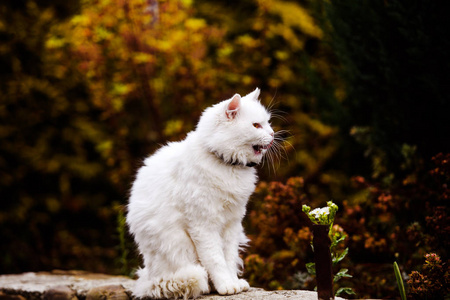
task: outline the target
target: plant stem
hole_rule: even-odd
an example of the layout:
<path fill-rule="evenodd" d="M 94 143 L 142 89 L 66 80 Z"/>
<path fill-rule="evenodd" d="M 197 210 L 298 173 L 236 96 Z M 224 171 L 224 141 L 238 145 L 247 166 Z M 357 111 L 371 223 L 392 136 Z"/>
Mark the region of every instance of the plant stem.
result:
<path fill-rule="evenodd" d="M 332 283 L 333 285 L 332 263 L 330 249 L 331 242 L 329 236 L 329 225 L 313 225 L 313 236 L 314 256 L 316 272 L 316 276 L 318 297 L 319 300 L 327 300 L 334 299 L 333 288 Z"/>

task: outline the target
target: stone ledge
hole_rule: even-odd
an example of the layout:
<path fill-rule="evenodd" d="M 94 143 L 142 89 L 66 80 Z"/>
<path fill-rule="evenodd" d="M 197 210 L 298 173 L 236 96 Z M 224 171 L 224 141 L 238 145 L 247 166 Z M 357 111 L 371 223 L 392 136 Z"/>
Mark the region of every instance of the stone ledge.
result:
<path fill-rule="evenodd" d="M 127 277 L 90 273 L 82 271 L 56 271 L 50 272 L 26 273 L 14 275 L 0 275 L 0 300 L 46 299 L 53 300 L 80 300 L 84 299 L 89 300 L 124 300 L 133 299 L 130 291 L 133 288 L 135 281 Z M 222 296 L 215 294 L 204 295 L 196 299 L 207 300 L 243 300 L 258 299 L 282 300 L 286 299 L 295 300 L 317 300 L 317 292 L 299 290 L 267 291 L 257 288 L 251 288 L 250 290 L 236 295 Z M 336 300 L 343 300 L 343 298 L 336 297 Z"/>

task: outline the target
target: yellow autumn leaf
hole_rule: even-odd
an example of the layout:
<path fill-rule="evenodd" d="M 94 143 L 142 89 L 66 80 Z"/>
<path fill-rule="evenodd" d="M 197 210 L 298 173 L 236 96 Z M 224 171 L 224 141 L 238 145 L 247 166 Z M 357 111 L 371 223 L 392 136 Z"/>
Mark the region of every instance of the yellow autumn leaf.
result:
<path fill-rule="evenodd" d="M 185 26 L 187 29 L 191 29 L 195 31 L 205 27 L 206 25 L 206 23 L 204 19 L 195 18 L 191 18 L 187 20 L 186 19 Z"/>
<path fill-rule="evenodd" d="M 318 38 L 322 38 L 323 34 L 321 29 L 315 24 L 314 20 L 308 12 L 301 6 L 297 4 L 292 2 L 278 1 L 274 1 L 270 7 L 271 11 L 279 15 L 282 19 L 284 24 L 291 26 L 300 28 L 305 34 Z"/>
<path fill-rule="evenodd" d="M 137 52 L 133 54 L 132 58 L 134 62 L 138 64 L 151 63 L 155 61 L 155 58 L 150 54 L 142 52 Z"/>

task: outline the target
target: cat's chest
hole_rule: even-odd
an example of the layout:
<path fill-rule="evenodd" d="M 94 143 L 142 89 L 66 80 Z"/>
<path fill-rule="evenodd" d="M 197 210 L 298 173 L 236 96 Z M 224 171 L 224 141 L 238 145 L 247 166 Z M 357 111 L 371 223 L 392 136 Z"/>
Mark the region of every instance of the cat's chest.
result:
<path fill-rule="evenodd" d="M 241 197 L 248 198 L 253 191 L 254 191 L 257 178 L 253 170 L 247 169 L 242 170 L 242 169 L 230 167 L 217 170 L 203 170 L 204 178 L 205 182 L 209 182 L 210 187 L 214 189 L 219 190 L 223 193 L 239 198 Z"/>
<path fill-rule="evenodd" d="M 176 179 L 180 184 L 179 188 L 186 194 L 186 198 L 192 198 L 193 201 L 203 199 L 213 205 L 231 207 L 234 205 L 245 206 L 250 196 L 254 191 L 257 179 L 255 173 L 251 170 L 246 170 L 220 169 L 200 164 L 194 164 L 189 166 L 184 166 L 175 173 Z"/>
<path fill-rule="evenodd" d="M 196 211 L 194 214 L 200 214 L 202 219 L 206 220 L 213 217 L 215 224 L 226 224 L 233 220 L 241 220 L 245 214 L 246 210 L 246 206 L 249 199 L 255 188 L 255 181 L 251 178 L 245 178 L 238 176 L 234 177 L 230 176 L 226 177 L 217 177 L 209 173 L 202 173 L 204 176 L 197 188 L 192 189 L 191 197 L 185 199 L 190 202 L 186 204 Z M 194 183 L 191 187 L 195 187 Z"/>

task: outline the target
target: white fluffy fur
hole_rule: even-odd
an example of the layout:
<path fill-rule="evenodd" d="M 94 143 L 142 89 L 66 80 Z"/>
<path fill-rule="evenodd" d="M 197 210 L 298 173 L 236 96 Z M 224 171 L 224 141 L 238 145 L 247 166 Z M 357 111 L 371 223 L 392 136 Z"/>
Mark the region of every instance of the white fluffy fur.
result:
<path fill-rule="evenodd" d="M 238 94 L 205 110 L 195 130 L 189 133 L 185 140 L 168 144 L 146 159 L 138 172 L 132 188 L 128 208 L 127 222 L 131 232 L 134 236 L 144 260 L 144 267 L 138 271 L 139 278 L 133 292 L 136 297 L 167 298 L 194 298 L 210 291 L 208 281 L 210 280 L 219 294 L 232 294 L 247 290 L 249 286 L 245 280 L 237 278 L 244 266 L 238 251 L 248 242 L 241 223 L 245 213 L 247 201 L 254 190 L 257 178 L 255 169 L 246 165 L 250 163 L 260 163 L 264 154 L 273 142 L 273 131 L 269 123 L 270 115 L 258 101 L 259 89 L 241 98 Z M 266 146 L 258 151 L 254 149 L 254 145 Z"/>

